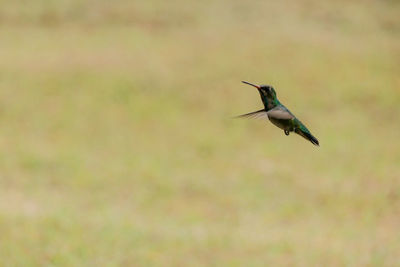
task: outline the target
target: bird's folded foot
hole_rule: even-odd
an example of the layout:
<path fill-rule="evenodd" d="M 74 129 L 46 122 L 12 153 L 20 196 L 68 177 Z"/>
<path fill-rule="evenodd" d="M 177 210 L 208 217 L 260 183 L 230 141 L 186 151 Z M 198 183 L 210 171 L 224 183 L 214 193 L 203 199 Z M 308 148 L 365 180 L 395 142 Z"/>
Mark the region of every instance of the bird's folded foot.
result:
<path fill-rule="evenodd" d="M 290 132 L 291 131 L 285 130 L 284 131 L 285 135 L 288 136 L 289 136 Z"/>

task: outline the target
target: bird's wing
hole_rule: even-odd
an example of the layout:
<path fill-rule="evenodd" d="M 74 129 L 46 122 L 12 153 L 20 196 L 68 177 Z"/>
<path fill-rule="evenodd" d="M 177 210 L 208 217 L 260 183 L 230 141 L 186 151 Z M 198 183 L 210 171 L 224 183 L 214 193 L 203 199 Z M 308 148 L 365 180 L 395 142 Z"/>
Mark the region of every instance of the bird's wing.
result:
<path fill-rule="evenodd" d="M 263 110 L 260 110 L 253 112 L 237 116 L 234 118 L 247 118 L 262 119 L 266 119 L 268 118 L 267 111 L 266 113 L 265 109 L 261 109 Z"/>
<path fill-rule="evenodd" d="M 273 109 L 272 109 L 267 112 L 266 112 L 269 118 L 273 119 L 284 120 L 289 120 L 294 118 L 294 114 L 293 116 L 288 110 L 280 108 L 275 108 Z"/>

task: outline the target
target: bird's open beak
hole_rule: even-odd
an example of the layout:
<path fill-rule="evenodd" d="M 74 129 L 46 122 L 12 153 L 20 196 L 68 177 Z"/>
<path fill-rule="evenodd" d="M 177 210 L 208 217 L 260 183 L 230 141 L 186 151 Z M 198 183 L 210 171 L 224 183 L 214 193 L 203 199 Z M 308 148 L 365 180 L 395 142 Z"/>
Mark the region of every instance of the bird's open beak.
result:
<path fill-rule="evenodd" d="M 242 83 L 250 85 L 258 89 L 260 89 L 260 86 L 255 85 L 251 83 L 244 81 L 242 81 Z"/>

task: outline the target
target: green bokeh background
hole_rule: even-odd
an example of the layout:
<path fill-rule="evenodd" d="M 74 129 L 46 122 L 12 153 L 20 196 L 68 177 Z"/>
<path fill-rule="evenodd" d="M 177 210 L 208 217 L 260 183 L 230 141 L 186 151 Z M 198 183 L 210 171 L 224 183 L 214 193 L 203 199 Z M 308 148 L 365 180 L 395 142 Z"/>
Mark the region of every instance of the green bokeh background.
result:
<path fill-rule="evenodd" d="M 398 1 L 323 1 L 311 0 L 289 1 L 182 1 L 126 1 L 41 0 L 37 1 L 0 1 L 0 266 L 396 266 L 400 261 L 400 107 L 400 6 Z M 262 107 L 257 91 L 240 83 L 241 80 L 274 85 L 280 100 L 300 118 L 320 141 L 320 148 L 295 135 L 286 136 L 269 122 L 232 120 L 232 116 L 256 110 Z"/>

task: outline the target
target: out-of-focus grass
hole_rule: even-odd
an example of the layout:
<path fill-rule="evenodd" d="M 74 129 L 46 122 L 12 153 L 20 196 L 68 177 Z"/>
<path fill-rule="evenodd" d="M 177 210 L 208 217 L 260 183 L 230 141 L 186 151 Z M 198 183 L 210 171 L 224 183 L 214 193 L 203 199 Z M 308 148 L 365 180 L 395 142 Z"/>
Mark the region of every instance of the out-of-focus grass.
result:
<path fill-rule="evenodd" d="M 0 266 L 86 266 L 90 265 L 151 266 L 294 266 L 394 266 L 400 262 L 400 143 L 398 139 L 400 131 L 400 91 L 399 6 L 396 1 L 333 1 L 322 3 L 312 0 L 274 2 L 250 1 L 63 1 L 4 1 L 0 8 Z M 230 120 L 231 116 L 255 110 L 262 107 L 257 92 L 239 81 L 274 84 L 280 98 L 319 138 L 322 147 L 316 148 L 298 136 L 286 136 L 271 124 L 263 122 Z"/>

